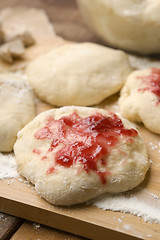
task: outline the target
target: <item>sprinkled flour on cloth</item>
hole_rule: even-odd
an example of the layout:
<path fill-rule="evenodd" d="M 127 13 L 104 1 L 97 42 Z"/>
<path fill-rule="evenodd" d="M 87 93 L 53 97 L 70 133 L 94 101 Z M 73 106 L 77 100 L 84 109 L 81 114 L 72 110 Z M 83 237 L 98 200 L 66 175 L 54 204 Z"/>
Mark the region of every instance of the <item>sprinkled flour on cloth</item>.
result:
<path fill-rule="evenodd" d="M 7 154 L 8 153 L 4 154 L 0 153 L 0 177 L 1 181 L 3 179 L 9 178 L 7 179 L 12 178 L 18 178 L 19 176 L 18 172 L 17 171 L 16 164 L 15 160 L 14 155 L 13 153 Z"/>

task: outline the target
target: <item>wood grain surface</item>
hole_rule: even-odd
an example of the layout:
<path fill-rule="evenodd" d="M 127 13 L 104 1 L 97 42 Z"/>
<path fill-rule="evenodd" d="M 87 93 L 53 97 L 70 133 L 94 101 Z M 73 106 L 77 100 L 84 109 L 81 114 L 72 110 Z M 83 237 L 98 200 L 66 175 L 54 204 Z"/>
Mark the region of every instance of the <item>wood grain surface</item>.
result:
<path fill-rule="evenodd" d="M 89 238 L 97 240 L 108 239 L 113 240 L 124 239 L 122 240 L 145 239 L 153 239 L 158 240 L 160 235 L 160 229 L 159 224 L 152 224 L 144 222 L 144 220 L 129 214 L 123 214 L 123 222 L 118 221 L 122 215 L 120 212 L 104 211 L 92 206 L 90 206 L 83 204 L 67 208 L 63 208 L 55 207 L 39 197 L 34 190 L 32 185 L 16 180 L 11 184 L 8 185 L 8 180 L 0 181 L 0 211 L 7 213 L 49 226 L 56 228 Z M 25 6 L 43 8 L 47 13 L 50 19 L 54 24 L 56 33 L 68 40 L 81 42 L 86 41 L 100 42 L 88 29 L 85 25 L 77 8 L 75 1 L 71 0 L 48 0 L 44 1 L 40 0 L 29 1 L 25 0 L 0 0 L 0 8 L 23 5 Z M 138 126 L 145 139 L 148 149 L 150 157 L 153 162 L 151 169 L 141 186 L 155 194 L 160 195 L 159 187 L 160 183 L 159 149 L 153 150 L 149 142 L 160 142 L 159 136 L 148 131 L 141 125 Z M 118 94 L 104 101 L 97 106 L 107 109 L 114 109 L 117 104 L 117 100 Z M 37 105 L 37 112 L 41 112 L 52 107 L 41 102 Z M 23 227 L 19 229 L 24 234 L 18 235 L 17 240 L 22 239 L 19 236 L 29 236 Z M 126 224 L 131 225 L 133 229 L 126 229 L 122 226 Z M 30 225 L 27 225 L 26 229 L 31 229 L 27 231 L 35 232 Z"/>
<path fill-rule="evenodd" d="M 53 229 L 54 228 L 45 227 L 37 223 L 25 222 L 12 237 L 10 240 L 85 240 L 86 238 L 79 237 L 71 234 L 65 233 L 61 231 Z"/>
<path fill-rule="evenodd" d="M 16 217 L 7 215 L 7 214 L 0 213 L 0 240 L 8 240 L 12 235 L 18 228 L 21 225 L 22 221 L 22 220 Z"/>

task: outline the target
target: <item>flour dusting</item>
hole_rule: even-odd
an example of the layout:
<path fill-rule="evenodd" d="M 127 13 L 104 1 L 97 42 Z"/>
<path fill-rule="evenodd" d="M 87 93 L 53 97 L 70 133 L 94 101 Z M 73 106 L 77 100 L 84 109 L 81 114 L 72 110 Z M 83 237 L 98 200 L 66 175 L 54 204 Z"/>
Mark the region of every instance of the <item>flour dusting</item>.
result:
<path fill-rule="evenodd" d="M 160 223 L 160 199 L 156 198 L 150 193 L 143 189 L 138 189 L 139 191 L 127 194 L 126 193 L 118 194 L 106 194 L 96 199 L 92 202 L 93 205 L 104 210 L 120 211 L 121 212 L 126 213 L 130 213 L 139 217 L 141 217 L 146 221 L 151 222 Z M 130 226 L 126 226 L 127 229 Z"/>
<path fill-rule="evenodd" d="M 10 74 L 9 73 L 8 78 L 4 78 L 0 79 L 0 88 L 1 94 L 5 99 L 9 94 L 12 98 L 12 102 L 13 101 L 17 103 L 19 103 L 22 101 L 26 94 L 31 94 L 29 95 L 33 96 L 33 91 L 31 87 L 27 81 L 26 80 L 26 75 Z"/>
<path fill-rule="evenodd" d="M 3 179 L 9 178 L 7 179 L 12 178 L 18 178 L 19 176 L 18 172 L 17 171 L 16 164 L 15 160 L 14 155 L 13 153 L 8 154 L 4 154 L 0 153 L 0 177 L 1 181 Z"/>
<path fill-rule="evenodd" d="M 129 61 L 132 67 L 137 69 L 141 69 L 150 68 L 159 67 L 160 65 L 160 60 L 158 58 L 138 56 L 136 55 L 128 54 Z"/>
<path fill-rule="evenodd" d="M 128 224 L 126 224 L 122 227 L 127 230 L 131 230 L 132 228 L 132 226 Z"/>

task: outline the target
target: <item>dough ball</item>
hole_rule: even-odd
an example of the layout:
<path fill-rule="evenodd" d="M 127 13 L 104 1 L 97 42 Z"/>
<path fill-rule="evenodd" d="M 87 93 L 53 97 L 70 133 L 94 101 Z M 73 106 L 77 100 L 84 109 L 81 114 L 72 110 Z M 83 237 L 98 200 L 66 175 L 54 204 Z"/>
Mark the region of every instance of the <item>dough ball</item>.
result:
<path fill-rule="evenodd" d="M 14 74 L 10 74 L 9 73 L 5 74 L 0 74 L 0 130 L 0 151 L 3 152 L 7 152 L 12 151 L 13 147 L 14 144 L 16 140 L 17 132 L 22 128 L 30 121 L 34 118 L 35 114 L 35 110 L 33 92 L 27 81 L 26 81 L 21 77 Z"/>
<path fill-rule="evenodd" d="M 68 105 L 73 105 L 86 106 L 96 104 L 100 102 L 107 97 L 119 91 L 123 86 L 127 76 L 131 71 L 128 59 L 125 53 L 91 43 L 81 43 L 77 44 L 67 44 L 51 51 L 48 53 L 39 57 L 30 64 L 27 70 L 28 79 L 39 98 L 53 105 L 61 106 Z"/>
<path fill-rule="evenodd" d="M 128 50 L 143 54 L 160 53 L 160 1 L 154 0 L 124 0 L 126 1 L 114 0 L 78 0 L 79 6 L 86 21 L 86 22 L 96 34 L 102 38 L 105 42 L 111 46 Z"/>
<path fill-rule="evenodd" d="M 148 69 L 135 71 L 129 75 L 126 83 L 121 92 L 121 96 L 119 100 L 120 109 L 122 116 L 132 121 L 143 122 L 146 128 L 153 132 L 160 134 L 160 78 L 160 68 L 150 68 Z"/>
<path fill-rule="evenodd" d="M 70 106 L 51 110 L 41 113 L 18 133 L 18 138 L 14 147 L 17 165 L 20 172 L 25 178 L 35 184 L 36 189 L 41 196 L 51 203 L 58 205 L 68 205 L 80 203 L 91 199 L 103 193 L 109 192 L 113 193 L 125 191 L 133 188 L 142 182 L 149 167 L 149 163 L 146 148 L 140 135 L 127 120 L 122 119 L 115 114 L 107 112 L 106 110 L 93 108 L 81 107 L 70 107 Z"/>

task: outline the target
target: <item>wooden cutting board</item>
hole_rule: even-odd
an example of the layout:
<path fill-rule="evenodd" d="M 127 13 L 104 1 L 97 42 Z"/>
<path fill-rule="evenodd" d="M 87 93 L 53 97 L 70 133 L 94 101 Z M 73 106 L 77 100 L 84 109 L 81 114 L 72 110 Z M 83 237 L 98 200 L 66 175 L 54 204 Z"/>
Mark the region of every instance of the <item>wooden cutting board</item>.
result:
<path fill-rule="evenodd" d="M 159 239 L 160 231 L 160 225 L 154 223 L 152 224 L 144 222 L 144 220 L 130 214 L 126 214 L 118 212 L 106 211 L 97 208 L 93 206 L 89 206 L 85 204 L 81 204 L 73 207 L 57 207 L 50 204 L 46 201 L 38 196 L 34 189 L 32 184 L 26 183 L 24 179 L 20 180 L 0 180 L 0 211 L 16 216 L 20 217 L 69 232 L 89 238 L 97 240 L 105 239 L 109 236 L 109 239 L 118 239 L 120 238 L 126 240 L 139 238 L 142 239 Z M 138 127 L 143 136 L 148 147 L 149 155 L 153 162 L 150 170 L 147 175 L 145 181 L 140 185 L 150 192 L 160 196 L 159 186 L 160 184 L 160 175 L 159 152 L 158 148 L 153 150 L 151 143 L 158 145 L 160 142 L 160 138 L 159 136 L 148 131 L 142 126 Z M 97 105 L 105 109 L 116 111 L 118 110 L 117 100 L 118 96 L 116 95 Z M 47 104 L 40 101 L 37 105 L 37 113 L 47 110 L 52 107 Z M 128 230 L 123 227 L 126 225 L 132 226 Z"/>
<path fill-rule="evenodd" d="M 95 207 L 84 204 L 79 205 L 68 208 L 56 207 L 50 204 L 38 196 L 33 187 L 33 186 L 23 181 L 17 180 L 6 180 L 0 181 L 0 211 L 53 227 L 89 238 L 97 240 L 109 239 L 110 240 L 122 239 L 127 240 L 140 238 L 141 239 L 159 239 L 160 233 L 160 225 L 147 223 L 135 216 L 118 212 L 104 211 Z M 58 33 L 70 40 L 84 41 L 91 40 L 97 43 L 97 40 L 92 33 L 88 31 L 83 22 L 76 7 L 75 2 L 71 0 L 64 0 L 43 1 L 36 1 L 33 3 L 30 1 L 11 0 L 13 1 L 0 1 L 0 7 L 5 7 L 8 5 L 22 4 L 31 6 L 44 7 L 55 24 Z M 145 140 L 147 145 L 150 157 L 153 162 L 151 169 L 148 173 L 145 180 L 141 185 L 144 188 L 154 194 L 160 196 L 160 192 L 159 188 L 160 184 L 160 152 L 159 148 L 154 149 L 150 143 L 154 143 L 157 147 L 160 142 L 160 138 L 159 136 L 148 131 L 141 125 L 139 125 L 139 129 Z M 100 107 L 118 112 L 118 106 L 117 104 L 118 94 L 106 100 L 97 106 Z M 37 113 L 50 109 L 52 107 L 40 101 L 37 105 Z M 125 225 L 129 225 L 133 227 L 129 229 L 124 228 Z M 124 216 L 122 221 L 122 215 Z"/>

